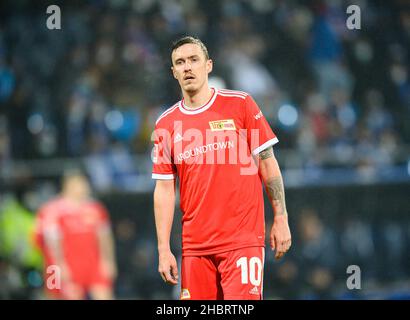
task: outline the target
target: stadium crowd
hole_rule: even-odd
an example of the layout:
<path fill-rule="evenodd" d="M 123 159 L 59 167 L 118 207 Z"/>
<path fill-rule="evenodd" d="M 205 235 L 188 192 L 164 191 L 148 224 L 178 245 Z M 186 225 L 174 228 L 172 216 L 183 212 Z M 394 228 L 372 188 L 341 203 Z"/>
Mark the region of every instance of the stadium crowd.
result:
<path fill-rule="evenodd" d="M 297 156 L 282 164 L 286 167 L 319 168 L 326 166 L 348 166 L 360 169 L 394 165 L 405 161 L 400 146 L 408 143 L 410 130 L 406 118 L 410 112 L 410 87 L 408 73 L 410 18 L 404 1 L 393 1 L 390 5 L 380 2 L 360 1 L 361 15 L 361 30 L 349 30 L 346 26 L 346 1 L 174 1 L 114 1 L 82 1 L 81 6 L 74 4 L 61 6 L 62 22 L 61 30 L 48 30 L 45 25 L 47 16 L 43 7 L 24 1 L 3 3 L 0 33 L 0 158 L 3 168 L 14 159 L 36 159 L 58 157 L 85 157 L 98 189 L 105 189 L 115 186 L 125 189 L 135 182 L 135 176 L 141 173 L 142 168 L 131 159 L 134 154 L 149 154 L 152 148 L 150 138 L 155 120 L 162 111 L 179 99 L 178 89 L 170 74 L 169 48 L 172 41 L 186 32 L 203 38 L 216 62 L 212 80 L 214 85 L 246 91 L 253 95 L 280 139 L 280 150 L 297 150 Z"/>

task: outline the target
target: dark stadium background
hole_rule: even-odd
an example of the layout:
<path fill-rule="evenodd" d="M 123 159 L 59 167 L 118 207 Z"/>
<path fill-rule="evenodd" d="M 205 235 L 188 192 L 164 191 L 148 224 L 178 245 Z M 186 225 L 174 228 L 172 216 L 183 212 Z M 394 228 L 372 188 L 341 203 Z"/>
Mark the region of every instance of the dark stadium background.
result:
<path fill-rule="evenodd" d="M 17 0 L 0 2 L 0 299 L 41 299 L 41 259 L 28 240 L 35 213 L 40 205 L 58 192 L 60 176 L 66 168 L 82 167 L 90 177 L 95 194 L 109 209 L 115 237 L 119 274 L 115 288 L 117 299 L 169 299 L 177 297 L 177 288 L 166 287 L 157 272 L 157 257 L 152 205 L 151 148 L 150 136 L 157 116 L 179 99 L 179 89 L 170 73 L 169 47 L 172 41 L 184 34 L 199 36 L 207 45 L 215 65 L 210 81 L 216 86 L 246 91 L 255 98 L 280 140 L 274 151 L 283 170 L 293 243 L 291 250 L 280 262 L 274 261 L 272 252 L 266 250 L 264 299 L 410 299 L 410 90 L 409 69 L 410 9 L 408 1 L 304 1 L 252 0 L 246 1 L 138 0 L 42 1 Z M 46 9 L 51 3 L 61 7 L 61 30 L 48 30 Z M 361 30 L 348 30 L 346 9 L 352 3 L 361 8 Z M 346 285 L 348 265 L 358 265 L 361 271 L 361 290 L 349 290 Z M 180 254 L 180 231 L 178 210 L 173 235 L 173 247 L 176 254 Z M 272 222 L 270 205 L 266 203 L 267 227 Z"/>

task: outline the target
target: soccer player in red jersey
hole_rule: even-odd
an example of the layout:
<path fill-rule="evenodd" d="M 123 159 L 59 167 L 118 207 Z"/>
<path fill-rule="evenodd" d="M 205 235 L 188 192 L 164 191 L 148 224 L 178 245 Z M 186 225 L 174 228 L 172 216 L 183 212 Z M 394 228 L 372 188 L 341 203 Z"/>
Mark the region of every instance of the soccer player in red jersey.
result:
<path fill-rule="evenodd" d="M 274 211 L 274 220 L 270 235 L 270 245 L 277 259 L 281 258 L 291 247 L 291 236 L 288 224 L 283 182 L 280 169 L 274 156 L 272 147 L 278 140 L 252 97 L 244 92 L 211 88 L 208 83 L 208 75 L 212 70 L 213 63 L 204 44 L 198 38 L 184 37 L 173 43 L 171 56 L 173 77 L 178 81 L 182 91 L 183 99 L 167 110 L 158 118 L 153 136 L 154 142 L 152 175 L 156 182 L 154 194 L 154 206 L 159 256 L 159 272 L 164 281 L 176 285 L 179 278 L 176 260 L 170 249 L 170 236 L 174 213 L 177 178 L 180 186 L 180 206 L 182 213 L 182 234 L 181 299 L 262 299 L 265 227 L 262 182 L 265 187 Z"/>
<path fill-rule="evenodd" d="M 85 176 L 78 172 L 72 172 L 65 175 L 63 183 L 62 194 L 46 203 L 40 208 L 37 219 L 36 232 L 37 243 L 44 253 L 45 266 L 44 270 L 45 286 L 46 295 L 50 298 L 61 299 L 84 299 L 88 296 L 92 299 L 113 299 L 113 283 L 116 273 L 116 267 L 114 259 L 114 248 L 109 218 L 106 209 L 98 202 L 89 198 L 90 188 Z"/>

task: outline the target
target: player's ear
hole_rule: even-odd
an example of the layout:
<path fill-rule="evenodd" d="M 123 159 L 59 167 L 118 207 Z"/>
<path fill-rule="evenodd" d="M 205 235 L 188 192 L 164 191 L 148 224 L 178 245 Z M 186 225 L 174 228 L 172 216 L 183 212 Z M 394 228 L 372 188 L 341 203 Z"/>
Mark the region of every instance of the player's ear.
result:
<path fill-rule="evenodd" d="M 173 66 L 171 66 L 171 70 L 174 78 L 177 79 L 177 76 Z"/>
<path fill-rule="evenodd" d="M 212 59 L 208 59 L 206 65 L 208 74 L 209 73 L 211 73 L 213 68 L 213 61 Z"/>

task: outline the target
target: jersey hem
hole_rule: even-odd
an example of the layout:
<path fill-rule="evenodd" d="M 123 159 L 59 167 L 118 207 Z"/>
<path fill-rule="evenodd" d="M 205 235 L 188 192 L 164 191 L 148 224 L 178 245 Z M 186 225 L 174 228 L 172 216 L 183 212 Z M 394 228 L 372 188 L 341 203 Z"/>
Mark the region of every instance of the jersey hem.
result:
<path fill-rule="evenodd" d="M 208 250 L 195 252 L 193 251 L 186 252 L 182 251 L 182 255 L 183 257 L 194 256 L 204 256 L 218 254 L 239 249 L 251 247 L 265 247 L 265 244 L 256 243 L 254 244 L 247 244 L 230 247 L 217 250 Z"/>

